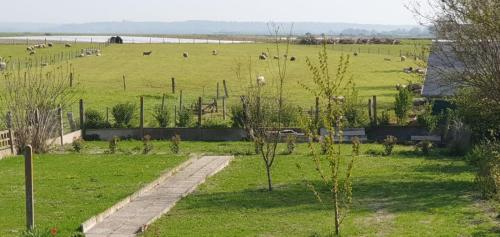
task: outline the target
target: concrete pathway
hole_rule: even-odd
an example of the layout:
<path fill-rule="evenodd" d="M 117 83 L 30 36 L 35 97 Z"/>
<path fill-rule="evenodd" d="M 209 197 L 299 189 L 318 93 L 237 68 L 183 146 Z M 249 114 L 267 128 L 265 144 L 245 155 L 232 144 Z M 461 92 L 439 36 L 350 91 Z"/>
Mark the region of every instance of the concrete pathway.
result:
<path fill-rule="evenodd" d="M 233 156 L 204 156 L 194 160 L 171 176 L 162 181 L 152 188 L 132 199 L 128 203 L 88 229 L 84 231 L 86 237 L 121 237 L 136 236 L 137 233 L 141 232 L 144 227 L 150 224 L 171 209 L 178 200 L 195 190 L 198 185 L 204 182 L 206 178 L 218 172 L 228 165 Z"/>

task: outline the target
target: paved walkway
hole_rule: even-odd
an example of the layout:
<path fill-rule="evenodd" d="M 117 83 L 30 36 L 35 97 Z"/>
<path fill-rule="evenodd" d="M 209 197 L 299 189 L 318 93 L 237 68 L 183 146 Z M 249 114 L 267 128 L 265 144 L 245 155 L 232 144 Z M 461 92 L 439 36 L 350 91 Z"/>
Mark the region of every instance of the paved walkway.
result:
<path fill-rule="evenodd" d="M 188 165 L 150 190 L 133 199 L 127 204 L 85 232 L 85 237 L 122 237 L 135 236 L 145 225 L 149 225 L 155 220 L 170 210 L 178 200 L 195 190 L 198 185 L 204 182 L 206 178 L 216 173 L 229 164 L 233 156 L 203 156 Z"/>

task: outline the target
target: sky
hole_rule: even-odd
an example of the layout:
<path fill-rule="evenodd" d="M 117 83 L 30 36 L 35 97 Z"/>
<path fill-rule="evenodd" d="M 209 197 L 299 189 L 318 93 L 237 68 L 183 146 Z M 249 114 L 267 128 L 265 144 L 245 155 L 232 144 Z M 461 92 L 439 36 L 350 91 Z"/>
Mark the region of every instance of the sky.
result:
<path fill-rule="evenodd" d="M 236 21 L 253 21 L 266 22 L 270 21 L 283 22 L 338 22 L 372 24 L 416 25 L 417 23 L 412 14 L 404 7 L 411 0 L 242 0 L 109 0 L 13 0 L 0 3 L 0 22 L 24 22 L 47 23 L 81 23 L 111 21 L 160 21 L 165 22 L 191 20 Z"/>

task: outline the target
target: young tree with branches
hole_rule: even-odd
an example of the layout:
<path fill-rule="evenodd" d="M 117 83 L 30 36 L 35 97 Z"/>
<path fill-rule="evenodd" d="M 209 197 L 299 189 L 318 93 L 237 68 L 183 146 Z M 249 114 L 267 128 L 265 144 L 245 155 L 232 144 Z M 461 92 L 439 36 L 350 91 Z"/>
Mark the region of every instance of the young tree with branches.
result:
<path fill-rule="evenodd" d="M 283 94 L 283 88 L 286 82 L 287 76 L 287 65 L 290 41 L 289 35 L 283 43 L 280 33 L 282 26 L 274 24 L 269 24 L 269 28 L 272 34 L 274 41 L 274 49 L 267 49 L 268 54 L 273 53 L 278 56 L 273 62 L 268 61 L 268 68 L 271 75 L 271 80 L 266 80 L 265 76 L 252 74 L 252 62 L 249 63 L 249 71 L 250 83 L 246 89 L 246 95 L 241 97 L 244 114 L 245 114 L 243 124 L 250 137 L 255 144 L 257 148 L 256 150 L 263 159 L 266 171 L 268 187 L 269 192 L 273 190 L 272 181 L 271 169 L 276 158 L 277 146 L 282 137 L 280 133 L 282 126 L 284 101 Z M 241 64 L 237 64 L 236 68 L 237 70 L 236 75 L 241 80 Z M 280 56 L 285 54 L 285 58 Z"/>
<path fill-rule="evenodd" d="M 328 186 L 331 193 L 331 205 L 333 206 L 334 228 L 336 237 L 340 235 L 340 227 L 343 221 L 346 216 L 352 202 L 352 172 L 354 165 L 354 159 L 358 154 L 360 142 L 357 138 L 353 139 L 353 152 L 350 159 L 341 153 L 341 145 L 343 142 L 343 131 L 346 120 L 346 111 L 351 104 L 345 101 L 349 101 L 351 96 L 355 96 L 355 86 L 352 77 L 350 77 L 348 72 L 349 66 L 349 56 L 342 55 L 339 60 L 335 74 L 331 74 L 329 66 L 326 45 L 324 42 L 323 47 L 318 56 L 319 62 L 314 64 L 308 57 L 307 62 L 308 67 L 312 74 L 313 87 L 302 84 L 306 89 L 320 99 L 320 108 L 319 119 L 309 117 L 305 117 L 303 121 L 303 125 L 309 137 L 309 141 L 308 145 L 310 149 L 316 169 L 324 185 Z M 319 201 L 323 202 L 324 199 L 312 184 L 307 185 L 313 192 Z M 320 134 L 319 133 L 321 127 L 325 129 L 326 133 Z M 321 149 L 327 150 L 324 155 L 317 151 Z M 321 145 L 316 142 L 321 140 Z"/>
<path fill-rule="evenodd" d="M 48 140 L 55 137 L 60 128 L 59 119 L 58 108 L 67 108 L 74 98 L 73 90 L 70 86 L 67 74 L 61 67 L 48 71 L 41 68 L 30 68 L 23 71 L 19 70 L 4 74 L 5 91 L 0 97 L 5 107 L 3 109 L 9 112 L 11 125 L 16 137 L 15 141 L 17 146 L 20 151 L 27 145 L 31 145 L 35 152 L 42 153 L 47 152 L 51 144 L 46 143 Z"/>

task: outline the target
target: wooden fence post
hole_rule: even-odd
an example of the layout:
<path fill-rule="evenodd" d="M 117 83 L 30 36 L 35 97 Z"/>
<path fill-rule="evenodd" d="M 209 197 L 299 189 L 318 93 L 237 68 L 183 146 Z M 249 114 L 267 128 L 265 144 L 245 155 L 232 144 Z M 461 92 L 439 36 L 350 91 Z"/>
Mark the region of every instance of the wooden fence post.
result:
<path fill-rule="evenodd" d="M 82 136 L 84 136 L 85 132 L 85 114 L 84 103 L 83 99 L 80 99 L 79 105 L 80 121 L 80 128 L 82 131 Z"/>
<path fill-rule="evenodd" d="M 122 78 L 123 78 L 123 88 L 125 92 L 126 89 L 126 79 L 124 74 Z"/>
<path fill-rule="evenodd" d="M 225 101 L 225 97 L 222 97 L 222 104 L 223 116 L 223 120 L 226 120 L 226 108 Z"/>
<path fill-rule="evenodd" d="M 219 93 L 219 82 L 217 82 L 216 98 L 219 99 L 220 94 Z"/>
<path fill-rule="evenodd" d="M 214 98 L 213 102 L 215 107 L 215 112 L 218 113 L 218 108 L 217 99 Z"/>
<path fill-rule="evenodd" d="M 199 97 L 198 100 L 198 127 L 200 127 L 201 129 L 202 117 L 202 97 Z"/>
<path fill-rule="evenodd" d="M 378 122 L 377 119 L 378 121 L 377 114 L 377 103 L 376 96 L 373 96 L 372 99 L 373 115 L 374 126 L 377 126 Z"/>
<path fill-rule="evenodd" d="M 175 87 L 176 87 L 175 83 L 175 79 L 173 76 L 171 79 L 171 85 L 172 93 L 175 94 Z"/>
<path fill-rule="evenodd" d="M 59 132 L 60 138 L 60 142 L 61 146 L 64 146 L 64 131 L 63 118 L 63 114 L 61 106 L 59 106 L 58 109 L 59 123 L 60 127 Z"/>
<path fill-rule="evenodd" d="M 15 155 L 15 147 L 14 138 L 14 134 L 12 130 L 12 113 L 9 111 L 7 114 L 7 124 L 9 140 L 10 150 L 12 155 Z"/>
<path fill-rule="evenodd" d="M 372 109 L 372 104 L 371 99 L 368 99 L 368 113 L 371 126 L 372 124 L 373 126 L 373 122 Z"/>
<path fill-rule="evenodd" d="M 33 158 L 32 147 L 29 145 L 25 147 L 24 159 L 25 157 L 25 181 L 26 203 L 26 226 L 28 230 L 32 230 L 34 227 L 34 205 L 33 178 Z"/>
<path fill-rule="evenodd" d="M 223 85 L 224 89 L 225 97 L 228 97 L 228 93 L 226 81 L 224 79 L 223 81 Z"/>
<path fill-rule="evenodd" d="M 106 107 L 106 122 L 109 123 L 109 107 Z"/>
<path fill-rule="evenodd" d="M 69 78 L 70 82 L 70 87 L 73 87 L 73 72 L 70 72 Z"/>
<path fill-rule="evenodd" d="M 140 98 L 140 124 L 141 136 L 141 140 L 144 136 L 144 98 L 142 95 Z"/>
<path fill-rule="evenodd" d="M 179 101 L 179 114 L 183 108 L 182 105 L 183 107 L 183 100 L 182 102 L 183 98 L 183 92 L 184 91 L 180 90 Z"/>

